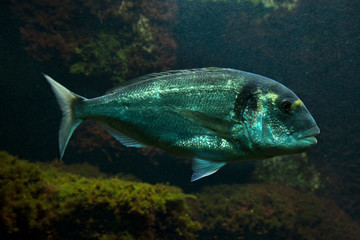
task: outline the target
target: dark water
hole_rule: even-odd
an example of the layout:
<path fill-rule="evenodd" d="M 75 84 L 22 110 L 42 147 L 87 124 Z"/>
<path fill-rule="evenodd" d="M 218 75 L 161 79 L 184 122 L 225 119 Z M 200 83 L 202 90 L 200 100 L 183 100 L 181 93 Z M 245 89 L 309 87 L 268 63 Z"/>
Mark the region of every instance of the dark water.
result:
<path fill-rule="evenodd" d="M 189 183 L 191 172 L 191 161 L 176 158 L 155 149 L 145 150 L 127 149 L 89 122 L 80 127 L 71 139 L 63 160 L 65 165 L 89 163 L 110 176 L 121 173 L 134 175 L 143 182 L 154 184 L 167 182 L 180 188 L 187 193 L 193 193 L 200 199 L 211 199 L 206 194 L 213 191 L 214 202 L 188 203 L 193 212 L 192 219 L 200 222 L 204 228 L 195 231 L 198 239 L 360 239 L 357 230 L 360 219 L 360 142 L 359 137 L 360 101 L 360 32 L 359 1 L 320 0 L 276 1 L 270 6 L 255 2 L 269 3 L 273 1 L 164 1 L 160 0 L 145 1 L 94 1 L 88 0 L 47 2 L 38 0 L 30 1 L 14 0 L 2 2 L 0 20 L 2 32 L 0 39 L 1 55 L 0 108 L 1 114 L 0 149 L 33 162 L 50 162 L 57 158 L 57 136 L 61 115 L 53 94 L 40 73 L 45 72 L 76 93 L 89 98 L 101 95 L 108 89 L 119 83 L 147 73 L 176 69 L 217 66 L 233 68 L 256 73 L 275 79 L 292 89 L 304 102 L 321 129 L 317 145 L 308 151 L 308 161 L 300 167 L 291 159 L 292 166 L 286 168 L 286 161 L 281 167 L 285 172 L 277 173 L 278 165 L 264 167 L 270 177 L 261 180 L 256 169 L 260 169 L 258 162 L 245 162 L 225 167 L 218 173 L 195 183 Z M 293 208 L 314 213 L 310 217 L 302 219 L 300 212 L 293 211 L 287 219 L 278 211 L 278 227 L 273 227 L 274 220 L 251 227 L 251 217 L 240 218 L 239 212 L 246 208 L 244 202 L 258 202 L 264 200 L 276 209 Z M 0 229 L 10 240 L 28 234 L 42 238 L 69 239 L 101 239 L 100 235 L 75 236 L 52 232 L 40 233 L 42 228 L 30 227 L 11 233 L 9 227 Z M 160 234 L 134 235 L 129 228 L 128 234 L 111 235 L 112 239 L 147 239 L 151 238 L 176 239 L 193 239 L 192 235 L 170 233 L 172 228 L 162 231 L 155 230 Z M 318 174 L 321 187 L 308 188 L 311 177 L 305 177 L 314 173 Z M 290 177 L 278 177 L 282 174 L 306 179 L 289 187 Z M 4 213 L 9 206 L 3 198 L 0 205 L 3 223 L 7 221 Z M 207 220 L 212 218 L 206 215 L 206 211 L 219 216 L 219 222 Z M 239 227 L 228 219 L 234 219 L 249 227 Z M 267 201 L 261 198 L 266 188 L 270 197 Z M 319 212 L 333 213 L 336 217 L 322 216 Z M 216 212 L 214 207 L 217 203 L 225 208 Z M 261 186 L 275 181 L 278 187 Z M 255 194 L 251 201 L 241 197 Z M 327 231 L 321 224 L 334 225 Z M 275 199 L 284 199 L 276 208 Z M 309 227 L 294 232 L 300 225 Z M 227 198 L 233 205 L 222 203 Z M 326 210 L 318 208 L 313 206 L 326 206 Z M 104 216 L 90 216 L 100 220 Z M 218 231 L 210 226 L 219 226 Z M 229 211 L 237 206 L 239 210 Z M 251 186 L 244 190 L 241 186 Z"/>

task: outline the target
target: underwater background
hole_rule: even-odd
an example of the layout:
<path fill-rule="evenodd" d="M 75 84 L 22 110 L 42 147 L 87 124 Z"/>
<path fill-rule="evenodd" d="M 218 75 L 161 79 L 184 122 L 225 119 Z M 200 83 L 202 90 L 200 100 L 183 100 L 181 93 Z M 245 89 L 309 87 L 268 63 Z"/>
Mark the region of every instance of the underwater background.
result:
<path fill-rule="evenodd" d="M 5 0 L 1 3 L 0 76 L 0 233 L 1 239 L 278 239 L 360 239 L 360 63 L 360 2 L 352 0 L 110 0 L 99 1 L 92 0 Z M 293 90 L 305 103 L 321 130 L 317 144 L 306 153 L 258 161 L 231 164 L 223 168 L 215 175 L 190 183 L 191 162 L 168 154 L 155 148 L 136 149 L 124 147 L 91 120 L 81 125 L 71 138 L 62 162 L 58 162 L 58 132 L 61 114 L 52 91 L 40 73 L 46 73 L 74 92 L 89 98 L 99 96 L 112 87 L 144 74 L 175 69 L 185 69 L 198 67 L 227 67 L 251 72 L 275 79 Z"/>

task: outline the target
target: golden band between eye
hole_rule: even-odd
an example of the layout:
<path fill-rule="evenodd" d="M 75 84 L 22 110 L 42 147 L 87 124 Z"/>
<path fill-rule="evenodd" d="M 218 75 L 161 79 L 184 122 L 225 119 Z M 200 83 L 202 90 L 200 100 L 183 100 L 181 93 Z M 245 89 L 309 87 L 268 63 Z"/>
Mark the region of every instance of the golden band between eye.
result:
<path fill-rule="evenodd" d="M 299 99 L 295 101 L 294 102 L 294 107 L 297 108 L 303 105 L 303 102 Z"/>

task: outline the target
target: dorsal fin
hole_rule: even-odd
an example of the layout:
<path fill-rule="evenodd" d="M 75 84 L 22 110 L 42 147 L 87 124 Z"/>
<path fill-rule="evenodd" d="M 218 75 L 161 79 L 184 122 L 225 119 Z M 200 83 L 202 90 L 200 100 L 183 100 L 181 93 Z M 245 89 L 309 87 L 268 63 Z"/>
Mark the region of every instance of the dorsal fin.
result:
<path fill-rule="evenodd" d="M 148 74 L 134 79 L 132 80 L 138 81 L 152 79 L 158 77 L 170 75 L 173 75 L 181 73 L 187 73 L 203 71 L 214 71 L 223 69 L 224 68 L 213 67 L 210 67 L 206 68 L 198 68 L 190 69 L 174 70 L 164 71 L 166 72 L 154 73 Z"/>
<path fill-rule="evenodd" d="M 153 73 L 138 77 L 128 81 L 108 90 L 106 93 L 107 94 L 113 93 L 127 86 L 141 82 L 155 79 L 159 77 L 178 74 L 195 72 L 202 71 L 212 71 L 223 70 L 223 68 L 213 67 L 209 67 L 207 68 L 196 68 L 192 69 L 176 70 L 171 70 L 163 72 L 157 73 Z"/>

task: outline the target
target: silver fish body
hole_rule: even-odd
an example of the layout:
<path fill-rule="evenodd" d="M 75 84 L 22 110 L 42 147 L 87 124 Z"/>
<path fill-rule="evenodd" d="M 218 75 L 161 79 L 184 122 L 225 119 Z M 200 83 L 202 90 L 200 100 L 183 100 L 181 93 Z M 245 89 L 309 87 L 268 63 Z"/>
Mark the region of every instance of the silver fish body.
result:
<path fill-rule="evenodd" d="M 301 152 L 316 143 L 314 136 L 320 132 L 314 120 L 302 102 L 292 91 L 274 80 L 258 75 L 233 69 L 213 68 L 200 69 L 174 71 L 144 76 L 109 92 L 102 96 L 91 99 L 86 99 L 71 92 L 46 75 L 45 76 L 53 89 L 63 112 L 63 118 L 59 135 L 60 159 L 63 154 L 67 143 L 73 131 L 83 120 L 94 119 L 124 145 L 132 147 L 153 146 L 160 148 L 175 155 L 193 158 L 193 181 L 212 174 L 228 162 L 262 159 L 278 155 Z"/>

